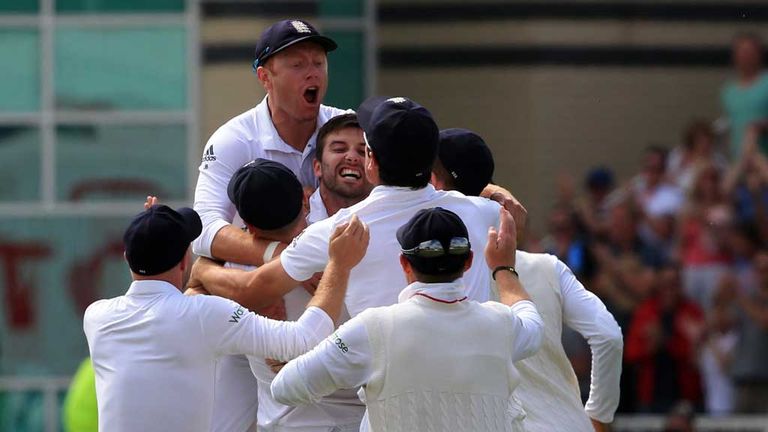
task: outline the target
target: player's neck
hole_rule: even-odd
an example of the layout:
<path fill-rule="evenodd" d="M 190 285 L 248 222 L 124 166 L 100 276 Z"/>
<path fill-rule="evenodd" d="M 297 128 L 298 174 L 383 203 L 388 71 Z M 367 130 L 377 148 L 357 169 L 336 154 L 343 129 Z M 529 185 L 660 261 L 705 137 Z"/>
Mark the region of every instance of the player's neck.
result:
<path fill-rule="evenodd" d="M 289 115 L 278 107 L 274 107 L 268 98 L 268 107 L 270 111 L 270 116 L 274 126 L 282 140 L 289 145 L 299 151 L 303 152 L 309 140 L 315 132 L 317 125 L 317 118 L 309 120 L 298 120 Z"/>
<path fill-rule="evenodd" d="M 182 292 L 184 291 L 182 287 L 184 285 L 183 281 L 183 277 L 182 273 L 178 272 L 173 272 L 169 271 L 160 274 L 149 276 L 145 276 L 132 272 L 132 279 L 135 281 L 163 281 L 168 283 L 172 285 L 178 289 Z"/>
<path fill-rule="evenodd" d="M 343 197 L 331 191 L 322 184 L 320 186 L 320 195 L 324 206 L 329 217 L 337 213 L 340 209 L 349 207 L 361 201 L 361 199 Z"/>

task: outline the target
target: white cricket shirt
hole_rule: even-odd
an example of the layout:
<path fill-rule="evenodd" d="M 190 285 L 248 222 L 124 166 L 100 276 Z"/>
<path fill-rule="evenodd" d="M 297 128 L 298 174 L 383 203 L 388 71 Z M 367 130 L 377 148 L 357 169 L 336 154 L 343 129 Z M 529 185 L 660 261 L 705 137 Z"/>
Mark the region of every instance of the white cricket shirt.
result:
<path fill-rule="evenodd" d="M 202 234 L 192 244 L 194 253 L 211 258 L 211 244 L 217 232 L 229 223 L 240 222 L 236 219 L 236 209 L 227 196 L 227 186 L 234 172 L 245 164 L 257 158 L 269 159 L 283 164 L 295 173 L 303 186 L 317 187 L 318 181 L 314 174 L 312 165 L 315 151 L 316 131 L 309 140 L 303 152 L 297 150 L 283 141 L 272 123 L 266 97 L 257 106 L 233 118 L 219 128 L 209 139 L 203 152 L 195 194 L 194 208 L 201 217 L 203 228 Z M 317 130 L 332 117 L 348 112 L 337 108 L 321 105 L 319 110 L 317 124 Z"/>
<path fill-rule="evenodd" d="M 400 288 L 406 286 L 407 282 L 399 262 L 400 248 L 396 238 L 396 230 L 406 223 L 418 210 L 435 207 L 442 207 L 456 213 L 466 225 L 474 254 L 472 268 L 464 275 L 469 299 L 482 302 L 490 298 L 490 275 L 483 252 L 487 239 L 487 233 L 490 226 L 498 226 L 500 205 L 488 199 L 477 197 L 467 197 L 456 191 L 437 191 L 431 184 L 416 190 L 407 187 L 377 186 L 366 199 L 351 207 L 342 209 L 330 218 L 312 224 L 283 251 L 280 258 L 283 267 L 289 276 L 296 280 L 307 280 L 315 273 L 323 270 L 328 261 L 328 242 L 336 225 L 346 222 L 354 213 L 369 226 L 370 240 L 366 255 L 351 272 L 345 301 L 348 312 L 353 317 L 368 308 L 396 304 Z"/>
<path fill-rule="evenodd" d="M 262 428 L 288 428 L 297 432 L 329 432 L 341 427 L 359 423 L 364 409 L 354 390 L 341 391 L 320 400 L 313 404 L 296 407 L 283 405 L 273 399 L 270 390 L 270 385 L 275 375 L 267 365 L 263 357 L 237 355 L 223 357 L 217 364 L 216 376 L 217 384 L 213 409 L 212 432 L 226 432 L 251 431 L 258 417 L 258 425 Z M 287 320 L 296 320 L 301 316 L 312 297 L 303 287 L 298 286 L 284 296 Z M 310 209 L 307 220 L 310 224 L 329 216 L 320 196 L 318 188 L 310 199 Z M 226 262 L 225 267 L 251 271 L 257 267 Z M 339 319 L 340 323 L 346 322 L 350 317 L 343 307 Z"/>
<path fill-rule="evenodd" d="M 319 308 L 309 308 L 297 322 L 277 321 L 258 316 L 233 301 L 213 296 L 184 296 L 174 285 L 161 281 L 134 281 L 124 296 L 94 302 L 85 312 L 84 327 L 95 372 L 100 431 L 208 431 L 211 421 L 216 359 L 231 354 L 247 354 L 285 360 L 293 358 L 314 346 L 333 331 L 334 325 L 329 316 Z"/>
<path fill-rule="evenodd" d="M 365 318 L 375 310 L 370 310 L 364 314 L 352 319 L 343 325 L 332 335 L 308 353 L 287 364 L 277 376 L 271 386 L 273 397 L 286 404 L 307 404 L 339 388 L 356 388 L 383 379 L 385 389 L 388 380 L 395 381 L 399 378 L 385 375 L 384 371 L 375 369 L 377 352 L 383 352 L 387 355 L 394 355 L 388 346 L 373 346 L 366 327 Z M 502 376 L 495 380 L 513 379 L 516 375 L 512 363 L 535 353 L 541 343 L 542 319 L 531 301 L 520 301 L 510 307 L 494 302 L 482 304 L 482 308 L 476 308 L 477 303 L 467 299 L 462 279 L 450 283 L 425 284 L 417 282 L 408 286 L 400 292 L 398 305 L 390 306 L 393 313 L 406 304 L 416 302 L 421 313 L 432 313 L 430 320 L 445 321 L 446 327 L 462 320 L 473 320 L 473 324 L 486 322 L 486 315 L 493 316 L 503 313 L 507 316 L 510 329 L 498 329 L 509 336 L 508 347 L 488 347 L 488 351 L 508 348 L 504 356 L 509 362 L 510 377 Z M 440 345 L 431 335 L 413 335 L 405 339 L 411 340 L 415 338 L 428 345 L 431 356 L 448 358 L 462 347 Z M 429 385 L 443 389 L 450 388 L 451 379 L 445 374 L 438 374 L 441 378 Z M 472 357 L 486 355 L 484 351 L 473 346 L 473 353 L 464 353 L 459 357 L 470 364 L 474 364 Z M 487 334 L 479 334 L 473 341 L 481 342 Z M 369 430 L 368 422 L 361 424 L 361 430 Z M 442 304 L 440 310 L 432 309 Z M 510 386 L 515 387 L 515 382 L 510 382 Z M 408 355 L 418 356 L 417 352 Z M 475 370 L 474 374 L 483 372 Z"/>

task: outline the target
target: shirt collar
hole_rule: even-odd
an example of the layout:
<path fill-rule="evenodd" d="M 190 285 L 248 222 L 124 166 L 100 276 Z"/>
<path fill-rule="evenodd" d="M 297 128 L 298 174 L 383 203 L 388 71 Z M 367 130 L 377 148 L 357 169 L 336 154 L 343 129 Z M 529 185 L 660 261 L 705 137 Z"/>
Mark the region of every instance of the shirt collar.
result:
<path fill-rule="evenodd" d="M 460 277 L 454 281 L 446 283 L 429 283 L 415 282 L 409 285 L 401 291 L 398 297 L 398 302 L 402 303 L 407 301 L 414 296 L 422 296 L 434 301 L 442 303 L 455 303 L 463 301 L 467 299 L 463 281 Z"/>
<path fill-rule="evenodd" d="M 328 218 L 328 213 L 324 203 L 320 194 L 320 188 L 318 187 L 310 197 L 309 200 L 309 206 L 310 210 L 307 216 L 307 222 L 311 224 L 319 221 Z"/>
<path fill-rule="evenodd" d="M 369 195 L 369 198 L 375 198 L 381 196 L 386 196 L 394 194 L 409 198 L 419 198 L 428 196 L 436 193 L 437 192 L 432 184 L 428 183 L 425 188 L 414 189 L 410 187 L 406 187 L 383 185 L 379 185 L 374 188 Z"/>
<path fill-rule="evenodd" d="M 126 294 L 127 295 L 156 295 L 158 294 L 183 295 L 180 290 L 168 282 L 157 280 L 138 280 L 132 282 Z"/>
<path fill-rule="evenodd" d="M 256 106 L 255 115 L 255 120 L 259 136 L 259 142 L 264 150 L 271 151 L 278 151 L 284 153 L 289 153 L 302 154 L 296 149 L 283 141 L 275 127 L 270 114 L 267 100 L 269 96 L 265 96 L 261 102 Z M 307 155 L 314 151 L 315 143 L 319 128 L 316 126 L 315 131 L 308 141 L 303 153 Z M 320 117 L 320 113 L 318 113 L 318 121 L 323 121 Z"/>

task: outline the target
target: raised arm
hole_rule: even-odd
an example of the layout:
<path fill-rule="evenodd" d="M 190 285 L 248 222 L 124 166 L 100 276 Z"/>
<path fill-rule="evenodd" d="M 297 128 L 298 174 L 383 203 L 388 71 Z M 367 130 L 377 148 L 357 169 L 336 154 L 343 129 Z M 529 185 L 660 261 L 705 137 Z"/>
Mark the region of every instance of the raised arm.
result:
<path fill-rule="evenodd" d="M 522 204 L 511 192 L 500 186 L 493 184 L 488 184 L 481 193 L 481 196 L 495 201 L 508 210 L 512 215 L 515 221 L 516 226 L 517 242 L 522 245 L 525 241 L 525 234 L 527 226 L 527 210 Z"/>
<path fill-rule="evenodd" d="M 298 285 L 299 281 L 292 279 L 283 269 L 279 258 L 251 272 L 247 272 L 239 269 L 225 268 L 216 262 L 207 258 L 201 257 L 194 263 L 191 280 L 203 287 L 208 292 L 215 295 L 233 300 L 249 309 L 256 310 L 269 305 L 281 298 Z"/>
<path fill-rule="evenodd" d="M 517 274 L 513 272 L 515 266 L 517 245 L 515 220 L 506 208 L 500 207 L 500 220 L 498 232 L 494 227 L 489 227 L 488 238 L 485 250 L 486 262 L 498 287 L 501 303 L 510 306 L 522 300 L 531 300 L 520 282 Z"/>

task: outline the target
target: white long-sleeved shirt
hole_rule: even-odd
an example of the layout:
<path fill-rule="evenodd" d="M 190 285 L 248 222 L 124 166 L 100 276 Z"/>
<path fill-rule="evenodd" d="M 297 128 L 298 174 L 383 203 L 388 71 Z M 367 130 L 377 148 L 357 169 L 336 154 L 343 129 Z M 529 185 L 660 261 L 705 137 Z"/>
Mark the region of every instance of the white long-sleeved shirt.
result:
<path fill-rule="evenodd" d="M 613 317 L 600 299 L 582 285 L 563 261 L 557 260 L 555 267 L 559 279 L 562 296 L 563 324 L 580 333 L 589 343 L 592 355 L 592 363 L 590 393 L 585 409 L 590 418 L 607 423 L 611 423 L 619 402 L 620 390 L 621 362 L 623 351 L 623 344 L 621 330 Z"/>
<path fill-rule="evenodd" d="M 208 431 L 211 419 L 216 359 L 228 354 L 245 354 L 288 360 L 308 350 L 333 331 L 334 323 L 320 308 L 310 307 L 297 322 L 275 321 L 256 315 L 233 301 L 213 296 L 184 296 L 177 288 L 166 282 L 146 280 L 133 282 L 125 296 L 94 302 L 85 312 L 84 327 L 95 372 L 99 417 L 99 429 L 113 431 Z"/>
<path fill-rule="evenodd" d="M 294 172 L 304 186 L 317 187 L 318 181 L 313 172 L 313 162 L 317 130 L 331 118 L 349 111 L 345 111 L 329 106 L 321 105 L 318 113 L 317 128 L 302 152 L 284 142 L 274 127 L 265 97 L 257 106 L 233 118 L 219 128 L 209 139 L 203 152 L 195 194 L 194 208 L 201 217 L 203 228 L 202 234 L 192 243 L 195 254 L 211 257 L 211 245 L 217 232 L 227 224 L 241 222 L 234 206 L 229 199 L 227 193 L 227 186 L 235 171 L 252 160 L 262 158 L 280 162 Z"/>
<path fill-rule="evenodd" d="M 302 281 L 323 270 L 328 262 L 328 244 L 330 236 L 337 225 L 345 222 L 354 214 L 369 226 L 370 242 L 365 258 L 351 271 L 345 301 L 347 310 L 352 317 L 371 307 L 387 306 L 397 303 L 400 287 L 408 285 L 399 262 L 400 248 L 396 238 L 396 230 L 408 221 L 421 209 L 440 207 L 453 211 L 465 222 L 473 250 L 482 251 L 487 241 L 488 228 L 499 224 L 499 204 L 486 198 L 468 197 L 454 191 L 438 191 L 431 185 L 415 190 L 406 187 L 380 186 L 374 188 L 370 195 L 362 201 L 348 208 L 342 209 L 329 218 L 312 224 L 281 253 L 280 261 L 285 272 L 295 280 Z M 464 276 L 469 299 L 483 302 L 490 298 L 490 275 L 483 252 L 474 253 L 472 266 Z"/>
<path fill-rule="evenodd" d="M 276 400 L 289 405 L 297 405 L 311 403 L 328 394 L 341 388 L 355 388 L 365 385 L 373 379 L 374 369 L 374 354 L 364 322 L 364 316 L 357 316 L 341 326 L 335 333 L 309 352 L 288 363 L 272 382 L 271 390 Z M 510 362 L 520 360 L 535 353 L 541 342 L 542 321 L 533 303 L 529 301 L 521 301 L 508 308 L 509 324 L 512 328 L 512 334 Z M 458 280 L 451 283 L 427 284 L 417 282 L 406 287 L 399 295 L 399 303 L 418 301 L 437 301 L 443 303 L 457 303 L 457 319 L 466 318 L 466 309 L 458 305 L 464 301 L 469 302 L 462 281 Z M 493 302 L 487 306 L 497 308 L 506 306 Z M 364 421 L 360 430 L 368 430 L 368 424 Z M 482 351 L 476 354 L 482 356 Z"/>

